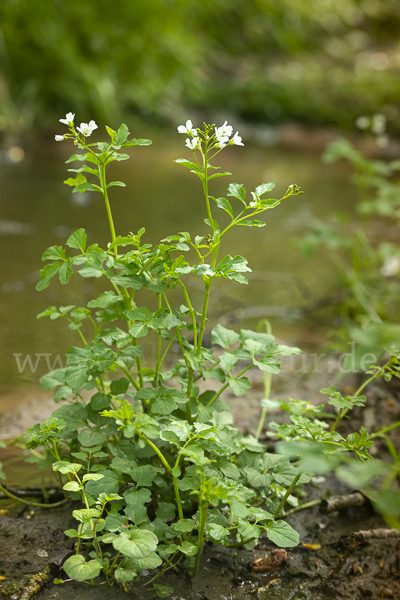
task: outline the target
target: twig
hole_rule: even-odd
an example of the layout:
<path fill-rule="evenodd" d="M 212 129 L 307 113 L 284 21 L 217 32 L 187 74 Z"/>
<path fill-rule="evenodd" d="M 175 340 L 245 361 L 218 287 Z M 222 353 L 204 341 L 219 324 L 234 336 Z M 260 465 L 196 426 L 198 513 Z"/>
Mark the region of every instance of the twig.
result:
<path fill-rule="evenodd" d="M 366 502 L 366 498 L 359 492 L 355 492 L 350 494 L 345 495 L 341 495 L 335 496 L 327 500 L 322 500 L 321 504 L 324 510 L 328 513 L 345 508 L 355 506 L 361 506 Z"/>
<path fill-rule="evenodd" d="M 369 539 L 386 539 L 391 537 L 395 538 L 400 537 L 400 530 L 392 528 L 390 529 L 379 529 L 363 530 L 350 534 L 349 539 L 354 541 L 358 543 L 361 543 Z"/>

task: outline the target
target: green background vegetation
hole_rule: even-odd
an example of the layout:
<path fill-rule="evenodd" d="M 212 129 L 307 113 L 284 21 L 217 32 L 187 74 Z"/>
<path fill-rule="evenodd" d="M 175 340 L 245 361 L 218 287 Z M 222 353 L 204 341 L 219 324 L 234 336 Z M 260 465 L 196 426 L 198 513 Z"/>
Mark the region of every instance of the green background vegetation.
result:
<path fill-rule="evenodd" d="M 398 39 L 400 19 L 398 0 L 228 0 L 121 0 L 116 3 L 100 0 L 3 0 L 0 7 L 0 131 L 26 130 L 32 126 L 45 127 L 54 123 L 54 118 L 72 109 L 83 120 L 93 117 L 111 124 L 135 115 L 152 116 L 156 122 L 177 121 L 195 109 L 206 116 L 221 112 L 257 122 L 276 122 L 293 118 L 312 125 L 322 123 L 350 127 L 358 115 L 381 111 L 394 121 L 398 114 L 400 53 Z"/>

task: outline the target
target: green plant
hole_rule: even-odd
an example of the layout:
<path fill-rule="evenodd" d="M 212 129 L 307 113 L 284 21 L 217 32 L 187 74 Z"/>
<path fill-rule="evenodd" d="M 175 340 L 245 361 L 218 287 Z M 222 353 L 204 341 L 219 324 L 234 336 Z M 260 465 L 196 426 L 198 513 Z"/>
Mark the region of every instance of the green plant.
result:
<path fill-rule="evenodd" d="M 248 392 L 252 384 L 244 374 L 254 366 L 269 374 L 280 372 L 279 355 L 297 354 L 300 350 L 275 343 L 272 335 L 243 329 L 239 333 L 217 324 L 211 329 L 211 349 L 203 346 L 211 284 L 220 278 L 247 285 L 244 273 L 251 271 L 242 255 L 218 257 L 223 239 L 234 226 L 261 227 L 266 223 L 255 218 L 301 191 L 293 184 L 279 200 L 266 197 L 275 187 L 271 182 L 259 185 L 248 200 L 243 185 L 230 183 L 227 195 L 241 207 L 236 211 L 228 198 L 211 197 L 209 187 L 215 177 L 228 176 L 211 162 L 228 145 L 243 145 L 240 136 L 227 124 L 194 129 L 190 120 L 177 131 L 187 134 L 186 146 L 193 151 L 193 160 L 180 158 L 175 162 L 186 167 L 202 181 L 209 234 L 193 236 L 186 232 L 168 236 L 155 246 L 143 242 L 144 228 L 124 236 L 116 234 L 108 192 L 110 187 L 125 185 L 119 181 L 107 182 L 106 169 L 111 162 L 129 159 L 126 148 L 151 144 L 147 139 L 129 139 L 129 130 L 124 124 L 116 131 L 107 127 L 110 142 L 87 143 L 87 139 L 98 126 L 93 122 L 75 127 L 72 112 L 60 121 L 69 126 L 69 133 L 56 136 L 56 140 L 70 139 L 80 149 L 66 163 L 82 163 L 65 182 L 76 193 L 95 191 L 103 197 L 112 240 L 104 250 L 96 242 L 88 246 L 86 232 L 81 228 L 70 236 L 65 244 L 76 253 L 70 256 L 62 245 L 46 249 L 37 290 L 46 289 L 57 274 L 61 284 L 66 285 L 72 276 L 104 278 L 110 288 L 84 306 L 51 306 L 37 317 L 64 318 L 71 329 L 77 331 L 81 345 L 67 349 L 67 367 L 51 371 L 40 380 L 44 389 L 54 389 L 54 402 L 64 402 L 47 420 L 28 431 L 25 444 L 30 451 L 43 446 L 51 457 L 53 469 L 62 479 L 64 491 L 69 498 L 82 501 L 83 507 L 72 512 L 79 525 L 65 534 L 77 540 L 76 553 L 65 562 L 64 569 L 70 578 L 90 582 L 102 572 L 111 585 L 116 581 L 126 589 L 142 570 L 162 566 L 161 572 L 182 563 L 196 575 L 205 538 L 227 546 L 254 545 L 263 532 L 280 547 L 298 544 L 298 534 L 278 516 L 295 483 L 310 480 L 285 458 L 273 455 L 252 436 L 243 436 L 234 426 L 222 424 L 221 414 L 230 409 L 220 396 L 228 386 L 237 397 Z M 204 298 L 198 310 L 192 303 L 184 278 L 188 274 L 197 275 L 204 284 Z M 148 364 L 141 343 L 148 336 L 155 337 L 157 348 L 156 364 Z M 154 293 L 154 305 L 141 306 L 140 290 Z M 219 382 L 219 391 L 200 389 L 209 378 Z M 229 217 L 223 228 L 214 216 L 215 208 Z M 168 355 L 174 342 L 179 345 L 181 355 Z M 83 333 L 85 321 L 92 327 L 92 336 Z M 181 305 L 178 301 L 175 289 L 181 290 Z"/>
<path fill-rule="evenodd" d="M 371 158 L 367 155 L 368 145 L 360 149 L 347 140 L 340 138 L 328 145 L 323 156 L 324 162 L 333 163 L 341 159 L 349 161 L 353 167 L 352 181 L 356 187 L 356 208 L 358 216 L 355 220 L 346 215 L 333 215 L 327 220 L 314 219 L 309 225 L 310 229 L 302 239 L 296 242 L 306 255 L 310 255 L 319 247 L 323 247 L 337 268 L 342 290 L 340 298 L 334 303 L 341 320 L 341 327 L 334 334 L 340 338 L 339 346 L 355 340 L 358 345 L 358 354 L 362 356 L 371 351 L 380 358 L 391 344 L 400 345 L 400 332 L 398 324 L 398 297 L 400 290 L 400 247 L 381 234 L 376 225 L 384 219 L 390 219 L 389 223 L 394 231 L 398 229 L 400 213 L 399 197 L 400 187 L 399 180 L 400 160 L 384 161 Z M 357 120 L 358 126 L 375 135 L 378 143 L 386 143 L 385 120 L 382 115 L 376 115 L 371 119 L 362 116 Z M 372 139 L 366 134 L 366 142 Z"/>
<path fill-rule="evenodd" d="M 400 420 L 372 433 L 368 432 L 365 427 L 361 427 L 359 432 L 353 432 L 345 436 L 338 432 L 337 428 L 355 406 L 363 407 L 367 399 L 365 395 L 361 394 L 370 383 L 382 377 L 388 383 L 393 377 L 400 378 L 400 353 L 394 349 L 389 353 L 387 361 L 382 365 L 373 365 L 367 370 L 368 377 L 354 394 L 345 397 L 332 386 L 320 390 L 322 394 L 327 395 L 329 405 L 335 407 L 337 415 L 331 427 L 325 420 L 321 420 L 320 416 L 333 417 L 324 412 L 325 405 L 314 406 L 304 401 L 293 400 L 279 403 L 282 408 L 290 414 L 290 423 L 282 425 L 273 422 L 269 423 L 271 430 L 268 434 L 283 440 L 277 444 L 277 452 L 284 456 L 288 456 L 295 461 L 300 473 L 312 471 L 319 474 L 325 474 L 334 469 L 337 477 L 353 489 L 359 489 L 372 500 L 375 508 L 391 526 L 400 528 L 400 492 L 398 484 L 398 477 L 400 470 L 400 455 L 388 433 L 400 426 Z M 385 439 L 392 463 L 382 460 L 375 460 L 369 451 L 374 445 L 377 438 Z M 293 512 L 302 508 L 301 504 L 288 512 Z M 316 501 L 303 505 L 306 509 Z"/>

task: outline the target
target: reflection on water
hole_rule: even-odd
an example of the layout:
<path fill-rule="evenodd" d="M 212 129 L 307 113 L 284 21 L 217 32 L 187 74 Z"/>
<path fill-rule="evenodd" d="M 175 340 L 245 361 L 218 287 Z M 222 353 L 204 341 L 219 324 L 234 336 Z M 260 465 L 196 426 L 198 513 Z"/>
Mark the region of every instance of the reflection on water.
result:
<path fill-rule="evenodd" d="M 70 233 L 82 226 L 87 230 L 89 243 L 106 244 L 109 239 L 106 216 L 100 195 L 91 193 L 73 195 L 70 188 L 62 184 L 67 175 L 65 160 L 74 149 L 54 144 L 53 155 L 41 148 L 27 153 L 26 160 L 17 164 L 3 164 L 0 168 L 1 197 L 0 202 L 0 317 L 2 334 L 0 340 L 0 391 L 16 391 L 38 385 L 38 380 L 56 360 L 64 360 L 66 347 L 79 342 L 77 335 L 60 321 L 36 320 L 36 315 L 52 304 L 83 306 L 102 289 L 103 282 L 74 277 L 64 289 L 56 280 L 42 293 L 34 291 L 43 252 L 49 245 L 64 244 Z M 322 216 L 332 211 L 348 210 L 351 198 L 346 178 L 337 168 L 321 165 L 318 157 L 274 148 L 257 148 L 249 145 L 244 148 L 229 148 L 220 155 L 222 169 L 232 171 L 232 177 L 218 178 L 213 182 L 210 193 L 216 196 L 224 195 L 230 181 L 242 182 L 249 191 L 264 181 L 276 181 L 276 197 L 283 194 L 289 184 L 295 183 L 305 190 L 304 195 L 290 199 L 266 215 L 267 227 L 250 229 L 242 227 L 230 233 L 225 242 L 224 253 L 239 253 L 247 258 L 254 272 L 251 276 L 251 287 L 219 281 L 211 301 L 212 310 L 222 319 L 235 325 L 243 319 L 247 326 L 254 326 L 261 317 L 268 316 L 272 319 L 274 332 L 294 337 L 296 309 L 316 299 L 328 288 L 332 273 L 323 256 L 317 256 L 311 260 L 304 260 L 290 242 L 299 225 L 314 215 Z M 179 146 L 171 148 L 159 142 L 151 147 L 132 149 L 132 160 L 112 165 L 112 179 L 126 181 L 127 189 L 112 187 L 111 199 L 117 232 L 123 234 L 146 226 L 146 241 L 154 243 L 166 236 L 181 231 L 188 231 L 197 236 L 209 233 L 204 223 L 205 209 L 199 180 L 185 168 L 173 163 L 174 158 L 189 156 L 189 151 Z M 189 276 L 187 285 L 200 301 L 201 281 Z M 225 213 L 216 217 L 225 223 Z M 176 302 L 183 300 L 176 291 Z M 145 290 L 140 301 L 146 303 Z"/>

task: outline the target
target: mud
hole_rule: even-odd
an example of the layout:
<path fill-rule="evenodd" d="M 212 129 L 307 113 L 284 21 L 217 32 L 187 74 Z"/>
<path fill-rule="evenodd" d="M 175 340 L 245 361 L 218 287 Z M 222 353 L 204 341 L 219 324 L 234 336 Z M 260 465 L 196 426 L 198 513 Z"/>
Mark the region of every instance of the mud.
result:
<path fill-rule="evenodd" d="M 318 600 L 328 598 L 355 600 L 366 598 L 400 598 L 399 538 L 373 539 L 354 547 L 349 545 L 348 536 L 355 531 L 379 528 L 386 526 L 368 504 L 347 509 L 327 515 L 317 506 L 288 517 L 289 522 L 301 533 L 301 545 L 287 550 L 287 562 L 264 574 L 251 572 L 249 563 L 268 554 L 276 547 L 264 538 L 252 552 L 242 548 L 234 550 L 206 544 L 198 575 L 192 581 L 182 572 L 168 572 L 154 583 L 172 588 L 171 598 L 177 600 L 250 600 L 256 598 L 272 600 Z M 0 574 L 6 578 L 1 584 L 0 598 L 22 599 L 26 587 L 34 574 L 41 573 L 48 567 L 50 577 L 35 597 L 39 600 L 55 598 L 62 600 L 121 600 L 126 597 L 147 600 L 156 597 L 151 585 L 145 586 L 155 573 L 147 574 L 126 593 L 118 587 L 109 588 L 106 584 L 96 586 L 70 581 L 58 586 L 51 583 L 54 578 L 68 579 L 59 564 L 72 553 L 72 541 L 63 535 L 64 529 L 71 526 L 71 506 L 62 510 L 46 511 L 36 509 L 33 516 L 29 508 L 17 516 L 0 516 L 0 542 L 2 550 L 0 560 Z M 309 499 L 321 496 L 319 486 L 309 485 Z M 332 479 L 330 487 L 333 493 L 342 492 L 343 488 Z M 302 545 L 320 544 L 320 548 L 313 550 Z"/>
<path fill-rule="evenodd" d="M 367 502 L 362 506 L 346 508 L 328 514 L 318 505 L 287 517 L 290 524 L 299 531 L 301 542 L 298 547 L 287 549 L 287 561 L 267 573 L 253 573 L 248 564 L 269 554 L 276 546 L 263 537 L 253 552 L 243 548 L 233 549 L 205 544 L 199 574 L 192 580 L 182 571 L 169 571 L 153 583 L 171 588 L 171 600 L 311 600 L 334 599 L 353 600 L 391 598 L 400 598 L 400 538 L 370 539 L 366 542 L 351 545 L 348 536 L 357 531 L 388 527 Z M 11 509 L 10 515 L 0 513 L 0 575 L 6 579 L 0 581 L 0 599 L 25 600 L 30 598 L 27 588 L 33 576 L 42 573 L 35 598 L 45 600 L 56 598 L 60 600 L 119 600 L 125 598 L 148 600 L 159 597 L 149 582 L 156 573 L 143 573 L 140 582 L 135 583 L 128 593 L 117 587 L 109 588 L 105 582 L 95 587 L 88 584 L 68 581 L 61 585 L 52 583 L 54 579 L 68 579 L 60 566 L 73 550 L 73 541 L 63 535 L 63 531 L 77 524 L 71 517 L 72 506 L 50 511 L 26 508 L 0 500 L 0 509 Z M 373 430 L 400 419 L 400 387 L 395 381 L 389 388 L 379 383 L 369 387 L 367 408 L 354 411 L 351 419 L 343 427 L 342 433 L 357 430 L 362 424 Z M 294 376 L 274 378 L 274 396 L 305 398 L 320 402 L 319 388 L 327 385 L 328 362 L 322 372 L 314 373 L 295 386 L 300 393 L 294 391 Z M 260 412 L 259 401 L 263 396 L 262 381 L 254 380 L 255 390 L 251 398 L 224 398 L 231 403 L 235 418 L 249 432 L 255 432 Z M 326 477 L 325 481 L 305 486 L 303 502 L 320 498 L 323 493 L 342 494 L 351 491 L 332 477 Z M 353 375 L 341 384 L 348 394 L 358 383 Z M 385 448 L 378 443 L 375 450 L 377 457 L 385 458 Z M 399 434 L 395 431 L 390 434 L 395 445 L 399 445 Z M 275 412 L 272 420 L 281 421 L 286 416 Z M 318 545 L 313 548 L 303 546 Z"/>

